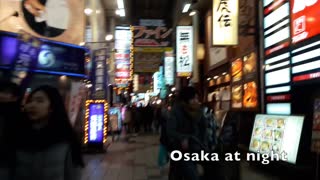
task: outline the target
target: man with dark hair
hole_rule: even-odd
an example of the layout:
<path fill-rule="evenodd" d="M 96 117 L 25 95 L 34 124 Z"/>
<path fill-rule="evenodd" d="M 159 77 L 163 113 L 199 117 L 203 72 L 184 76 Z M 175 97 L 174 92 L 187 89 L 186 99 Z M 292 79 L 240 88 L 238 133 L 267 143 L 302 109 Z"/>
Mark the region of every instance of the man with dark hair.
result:
<path fill-rule="evenodd" d="M 20 103 L 21 95 L 19 86 L 9 81 L 0 80 L 0 148 L 0 180 L 6 180 L 10 179 L 10 174 L 14 164 L 14 151 L 12 143 L 12 139 L 15 134 L 15 125 L 19 118 L 20 114 Z"/>
<path fill-rule="evenodd" d="M 181 90 L 179 94 L 179 98 L 177 102 L 173 107 L 168 119 L 167 124 L 167 129 L 168 143 L 169 151 L 178 150 L 182 152 L 194 153 L 198 153 L 202 150 L 207 147 L 206 132 L 206 121 L 204 117 L 198 97 L 197 90 L 192 87 L 186 87 Z M 170 168 L 169 179 L 174 179 L 195 180 L 199 180 L 199 175 L 197 171 L 197 166 L 195 162 L 181 160 L 177 162 L 170 161 Z"/>

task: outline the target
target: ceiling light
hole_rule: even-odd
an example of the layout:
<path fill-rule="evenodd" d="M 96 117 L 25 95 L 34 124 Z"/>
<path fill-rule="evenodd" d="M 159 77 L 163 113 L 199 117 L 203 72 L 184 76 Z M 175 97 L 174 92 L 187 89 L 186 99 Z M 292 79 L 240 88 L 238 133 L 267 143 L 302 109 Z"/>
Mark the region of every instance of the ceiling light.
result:
<path fill-rule="evenodd" d="M 84 46 L 85 44 L 85 42 L 80 42 L 79 44 L 80 46 Z"/>
<path fill-rule="evenodd" d="M 119 16 L 121 17 L 125 17 L 125 9 L 119 9 Z"/>
<path fill-rule="evenodd" d="M 189 16 L 194 16 L 196 13 L 196 11 L 193 11 L 189 13 Z"/>
<path fill-rule="evenodd" d="M 227 75 L 227 72 L 223 72 L 225 73 L 222 73 L 222 75 Z"/>
<path fill-rule="evenodd" d="M 88 8 L 87 7 L 84 11 L 84 12 L 86 15 L 90 15 L 93 11 L 92 9 Z"/>
<path fill-rule="evenodd" d="M 105 40 L 107 41 L 111 41 L 113 39 L 113 35 L 112 34 L 108 34 L 107 36 L 106 34 Z"/>
<path fill-rule="evenodd" d="M 185 5 L 183 9 L 182 13 L 187 13 L 189 10 L 191 5 L 192 4 L 189 3 L 185 4 Z"/>
<path fill-rule="evenodd" d="M 212 78 L 207 78 L 207 81 L 210 81 L 211 79 Z"/>
<path fill-rule="evenodd" d="M 116 15 L 120 15 L 120 9 L 117 9 L 115 12 Z"/>
<path fill-rule="evenodd" d="M 214 79 L 218 79 L 220 77 L 218 76 L 214 76 Z"/>
<path fill-rule="evenodd" d="M 117 0 L 117 4 L 119 9 L 124 9 L 124 4 L 123 0 Z"/>

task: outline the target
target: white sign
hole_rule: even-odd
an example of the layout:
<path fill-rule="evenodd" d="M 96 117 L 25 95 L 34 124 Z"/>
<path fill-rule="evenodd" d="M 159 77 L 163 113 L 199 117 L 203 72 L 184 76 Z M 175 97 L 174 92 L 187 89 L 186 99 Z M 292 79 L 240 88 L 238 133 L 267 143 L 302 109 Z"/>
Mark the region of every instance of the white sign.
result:
<path fill-rule="evenodd" d="M 176 60 L 177 75 L 180 77 L 192 76 L 191 75 L 193 63 L 193 31 L 192 26 L 178 26 L 177 29 L 177 62 Z"/>
<path fill-rule="evenodd" d="M 166 85 L 173 85 L 174 83 L 174 57 L 165 57 L 164 62 L 165 60 L 165 81 Z"/>
<path fill-rule="evenodd" d="M 239 8 L 239 4 L 238 0 L 213 0 L 213 37 L 213 45 L 237 45 L 238 43 L 238 22 Z"/>
<path fill-rule="evenodd" d="M 211 66 L 215 65 L 224 60 L 227 58 L 227 48 L 210 48 L 210 66 Z"/>

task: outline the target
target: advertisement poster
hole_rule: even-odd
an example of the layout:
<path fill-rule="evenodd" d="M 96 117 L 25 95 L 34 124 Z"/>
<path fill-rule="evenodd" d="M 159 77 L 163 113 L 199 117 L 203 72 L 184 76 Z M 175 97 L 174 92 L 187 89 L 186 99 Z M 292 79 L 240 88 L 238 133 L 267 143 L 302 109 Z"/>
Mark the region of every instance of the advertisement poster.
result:
<path fill-rule="evenodd" d="M 291 29 L 292 37 L 292 42 L 295 43 L 305 40 L 316 35 L 320 34 L 319 20 L 318 19 L 319 17 L 320 1 L 316 0 L 290 0 L 291 4 L 291 25 L 292 31 Z"/>
<path fill-rule="evenodd" d="M 255 52 L 253 52 L 249 54 L 245 56 L 244 56 L 243 60 L 244 64 L 243 69 L 244 76 L 246 76 L 250 74 L 258 72 L 257 71 L 257 56 Z"/>
<path fill-rule="evenodd" d="M 86 92 L 86 88 L 84 84 L 80 82 L 73 82 L 72 81 L 71 88 L 70 98 L 68 112 L 69 110 L 69 118 L 72 125 L 74 126 L 76 122 L 80 109 L 81 104 L 85 97 Z"/>
<path fill-rule="evenodd" d="M 243 60 L 240 58 L 238 58 L 238 59 L 232 62 L 231 72 L 232 76 L 232 82 L 236 82 L 242 80 L 243 72 L 242 73 L 243 64 Z"/>
<path fill-rule="evenodd" d="M 212 40 L 213 45 L 237 45 L 238 43 L 238 30 L 239 8 L 239 0 L 227 0 L 229 1 L 221 0 L 216 0 L 214 1 L 213 2 L 213 6 L 212 10 L 213 14 L 213 31 L 212 29 L 213 35 L 213 42 Z"/>
<path fill-rule="evenodd" d="M 191 26 L 178 26 L 177 29 L 177 47 L 176 51 L 177 55 L 176 66 L 177 76 L 180 77 L 186 77 L 191 76 L 192 72 L 193 62 L 193 27 Z"/>
<path fill-rule="evenodd" d="M 276 153 L 281 153 L 285 152 L 288 158 L 287 162 L 294 164 L 296 163 L 300 140 L 304 118 L 303 116 L 284 116 L 266 115 L 258 114 L 255 119 L 249 150 L 253 152 L 264 153 L 270 153 L 272 150 Z"/>
<path fill-rule="evenodd" d="M 155 27 L 139 26 L 134 26 L 134 46 L 137 47 L 170 47 L 172 43 L 171 42 L 171 37 L 173 30 L 174 29 L 162 26 Z"/>
<path fill-rule="evenodd" d="M 163 55 L 163 53 L 152 53 L 140 52 L 136 52 L 134 58 L 134 72 L 137 73 L 152 73 L 157 72 L 162 61 Z"/>
<path fill-rule="evenodd" d="M 106 61 L 109 56 L 110 49 L 106 48 L 101 49 L 93 51 L 94 57 L 94 63 L 92 74 L 93 72 L 93 78 L 92 95 L 92 99 L 103 99 L 107 98 L 107 90 L 106 92 L 107 86 L 107 73 Z"/>
<path fill-rule="evenodd" d="M 84 0 L 31 0 L 22 0 L 18 1 L 12 0 L 0 0 L 0 30 L 17 33 L 22 29 L 36 37 L 44 38 L 78 45 L 79 43 L 84 41 L 85 15 L 83 11 L 85 3 Z M 15 13 L 17 17 L 12 16 Z"/>
<path fill-rule="evenodd" d="M 320 99 L 316 99 L 314 105 L 314 117 L 313 122 L 312 139 L 312 145 L 311 150 L 314 152 L 320 153 Z"/>
<path fill-rule="evenodd" d="M 119 107 L 114 107 L 109 109 L 109 124 L 108 128 L 109 130 L 114 132 L 115 131 L 119 131 L 121 128 L 121 112 Z"/>
<path fill-rule="evenodd" d="M 91 103 L 89 107 L 89 131 L 88 135 L 89 139 L 89 143 L 103 143 L 104 137 L 104 108 L 105 108 L 103 103 Z"/>
<path fill-rule="evenodd" d="M 249 82 L 244 84 L 244 88 L 243 103 L 243 107 L 246 108 L 256 108 L 258 104 L 258 91 L 256 82 L 252 81 L 254 82 Z"/>
<path fill-rule="evenodd" d="M 235 85 L 237 86 L 233 86 L 232 89 L 232 93 L 231 97 L 232 101 L 232 108 L 242 108 L 242 102 L 243 86 L 241 85 Z"/>

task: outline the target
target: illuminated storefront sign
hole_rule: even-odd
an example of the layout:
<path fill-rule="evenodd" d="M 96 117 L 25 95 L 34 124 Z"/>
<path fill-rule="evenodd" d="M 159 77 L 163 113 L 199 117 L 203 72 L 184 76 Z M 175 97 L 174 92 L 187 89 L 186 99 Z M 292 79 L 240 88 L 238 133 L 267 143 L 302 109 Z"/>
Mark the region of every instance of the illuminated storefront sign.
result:
<path fill-rule="evenodd" d="M 107 85 L 107 73 L 106 61 L 109 57 L 109 55 L 110 49 L 106 48 L 102 48 L 104 49 L 95 50 L 94 53 L 93 51 L 94 57 L 93 76 L 92 81 L 93 79 L 92 94 L 92 98 L 95 99 L 104 99 L 107 97 L 107 93 L 106 89 Z"/>
<path fill-rule="evenodd" d="M 139 26 L 135 26 L 134 29 L 134 46 L 137 47 L 169 47 L 171 44 L 171 35 L 173 30 L 174 29 L 161 26 L 155 27 Z"/>
<path fill-rule="evenodd" d="M 192 26 L 178 26 L 177 29 L 177 58 L 176 65 L 177 75 L 180 77 L 184 77 L 191 76 L 192 69 L 193 63 L 193 31 Z"/>
<path fill-rule="evenodd" d="M 103 100 L 87 100 L 86 103 L 86 112 L 85 133 L 85 138 L 84 143 L 87 144 L 94 143 L 102 144 L 106 142 L 107 138 L 107 122 L 108 104 Z"/>
<path fill-rule="evenodd" d="M 165 78 L 165 84 L 169 85 L 173 85 L 174 83 L 174 57 L 165 57 L 165 71 L 164 69 L 165 76 L 164 74 Z"/>
<path fill-rule="evenodd" d="M 115 81 L 118 87 L 124 87 L 128 85 L 128 82 L 131 78 L 131 66 L 132 68 L 131 61 L 131 50 L 130 52 L 132 35 L 130 28 L 131 27 L 124 27 L 118 26 L 116 27 L 115 36 L 115 46 L 116 50 L 115 57 Z"/>
<path fill-rule="evenodd" d="M 213 3 L 213 45 L 234 45 L 238 44 L 238 25 L 239 5 L 239 1 L 237 0 L 214 0 Z"/>
<path fill-rule="evenodd" d="M 320 30 L 318 16 L 319 18 L 320 1 L 316 0 L 291 0 L 291 16 L 292 22 L 291 20 L 292 38 L 292 42 L 295 43 L 305 40 L 316 35 L 320 34 Z"/>

